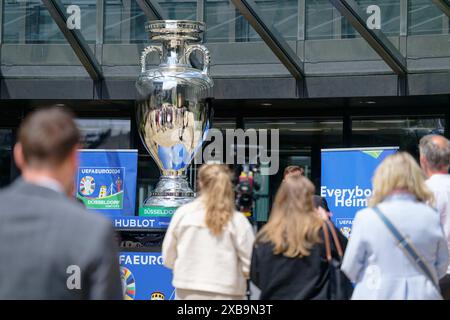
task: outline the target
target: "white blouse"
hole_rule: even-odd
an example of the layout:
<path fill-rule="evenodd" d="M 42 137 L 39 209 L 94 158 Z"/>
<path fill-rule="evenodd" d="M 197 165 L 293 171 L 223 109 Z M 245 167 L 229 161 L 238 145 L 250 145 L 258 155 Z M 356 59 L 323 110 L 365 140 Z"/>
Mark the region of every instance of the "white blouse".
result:
<path fill-rule="evenodd" d="M 191 290 L 198 290 L 229 295 L 244 296 L 247 288 L 246 280 L 249 275 L 251 256 L 254 239 L 254 233 L 251 225 L 244 214 L 236 211 L 220 236 L 213 235 L 205 224 L 205 211 L 200 197 L 195 200 L 177 209 L 173 216 L 163 242 L 162 251 L 163 260 L 166 267 L 173 269 L 173 279 L 172 283 L 175 288 Z"/>
<path fill-rule="evenodd" d="M 443 227 L 447 239 L 447 243 L 450 249 L 450 174 L 435 174 L 430 177 L 426 182 L 427 186 L 431 189 L 434 194 L 435 198 L 435 209 L 439 212 L 440 216 L 441 223 Z M 446 273 L 450 274 L 450 265 Z"/>

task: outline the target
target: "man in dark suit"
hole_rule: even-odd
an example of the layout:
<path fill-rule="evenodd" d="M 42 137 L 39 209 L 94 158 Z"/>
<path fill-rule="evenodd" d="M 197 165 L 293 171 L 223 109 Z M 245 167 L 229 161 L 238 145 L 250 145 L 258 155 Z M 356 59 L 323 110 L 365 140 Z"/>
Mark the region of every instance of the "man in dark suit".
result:
<path fill-rule="evenodd" d="M 17 143 L 14 148 L 14 157 L 17 165 L 23 174 L 9 187 L 0 191 L 0 299 L 123 299 L 117 253 L 117 247 L 111 222 L 98 214 L 88 212 L 73 199 L 74 177 L 78 162 L 77 157 L 80 135 L 70 112 L 61 108 L 54 107 L 33 112 L 23 122 L 19 130 Z"/>

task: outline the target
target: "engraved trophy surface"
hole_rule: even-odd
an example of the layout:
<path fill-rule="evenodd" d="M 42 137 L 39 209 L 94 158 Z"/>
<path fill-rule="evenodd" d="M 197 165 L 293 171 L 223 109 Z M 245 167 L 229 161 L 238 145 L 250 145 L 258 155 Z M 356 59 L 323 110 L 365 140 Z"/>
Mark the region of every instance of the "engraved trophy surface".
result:
<path fill-rule="evenodd" d="M 148 46 L 143 50 L 141 58 L 141 73 L 136 81 L 137 95 L 136 110 L 139 134 L 146 148 L 159 167 L 162 175 L 156 187 L 144 203 L 144 207 L 170 207 L 175 208 L 192 200 L 195 192 L 190 188 L 186 175 L 186 170 L 198 151 L 200 152 L 210 126 L 210 99 L 212 92 L 213 82 L 209 75 L 210 54 L 206 47 L 200 44 L 201 39 L 200 35 L 206 29 L 204 23 L 184 20 L 164 20 L 147 22 L 146 29 L 150 34 L 150 39 L 158 44 Z M 203 58 L 203 70 L 192 67 L 189 58 L 194 51 L 201 51 Z M 147 69 L 146 62 L 148 54 L 157 54 L 161 62 L 157 68 Z"/>

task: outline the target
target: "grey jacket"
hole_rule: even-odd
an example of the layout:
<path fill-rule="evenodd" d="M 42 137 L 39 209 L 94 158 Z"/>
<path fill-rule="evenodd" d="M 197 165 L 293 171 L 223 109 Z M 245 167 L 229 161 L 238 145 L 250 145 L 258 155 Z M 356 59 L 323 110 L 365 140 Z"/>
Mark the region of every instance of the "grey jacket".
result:
<path fill-rule="evenodd" d="M 69 199 L 64 195 L 47 188 L 27 183 L 19 178 L 10 186 L 0 191 L 0 299 L 122 299 L 122 294 L 117 247 L 111 222 L 98 214 L 88 212 L 76 202 Z"/>

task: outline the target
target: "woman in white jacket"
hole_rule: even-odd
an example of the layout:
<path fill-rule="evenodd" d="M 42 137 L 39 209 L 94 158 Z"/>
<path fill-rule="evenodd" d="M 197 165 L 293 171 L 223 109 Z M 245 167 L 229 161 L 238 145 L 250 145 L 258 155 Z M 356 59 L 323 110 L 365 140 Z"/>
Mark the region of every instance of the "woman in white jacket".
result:
<path fill-rule="evenodd" d="M 169 268 L 173 269 L 173 285 L 176 289 L 176 299 L 245 299 L 247 286 L 254 235 L 251 224 L 243 214 L 235 210 L 233 186 L 231 180 L 231 174 L 226 165 L 214 164 L 209 164 L 201 167 L 198 176 L 200 196 L 192 202 L 182 206 L 174 213 L 163 243 L 162 250 L 164 265 Z"/>

